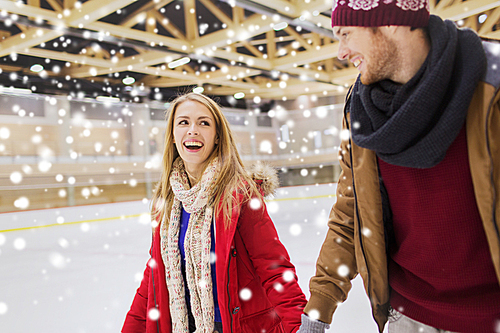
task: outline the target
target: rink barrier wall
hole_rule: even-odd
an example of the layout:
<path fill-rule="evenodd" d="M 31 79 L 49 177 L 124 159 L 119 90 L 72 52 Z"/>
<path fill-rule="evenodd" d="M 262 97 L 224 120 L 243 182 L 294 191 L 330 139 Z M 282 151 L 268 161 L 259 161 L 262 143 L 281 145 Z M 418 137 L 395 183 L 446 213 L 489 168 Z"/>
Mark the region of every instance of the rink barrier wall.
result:
<path fill-rule="evenodd" d="M 143 212 L 145 213 L 138 214 L 124 215 L 100 218 L 77 221 L 58 223 L 43 223 L 36 225 L 26 225 L 30 222 L 26 220 L 18 221 L 1 222 L 4 224 L 21 224 L 19 227 L 13 228 L 0 229 L 0 233 L 4 233 L 44 228 L 87 223 L 92 223 L 116 220 L 121 220 L 135 218 L 139 218 L 143 214 L 149 214 L 149 212 Z M 322 199 L 331 199 L 336 198 L 335 192 L 330 194 L 325 194 L 310 196 L 306 196 L 283 198 L 277 198 L 265 200 L 267 203 L 272 202 L 279 202 L 292 201 Z M 23 212 L 14 212 L 12 213 L 0 213 L 0 216 L 6 216 L 10 215 L 23 214 Z M 61 207 L 64 208 L 78 209 L 78 207 Z M 286 191 L 286 188 L 281 188 L 280 191 Z M 55 210 L 60 209 L 61 208 L 50 208 Z M 94 205 L 85 205 L 85 207 L 92 206 Z M 322 185 L 326 187 L 326 183 Z"/>

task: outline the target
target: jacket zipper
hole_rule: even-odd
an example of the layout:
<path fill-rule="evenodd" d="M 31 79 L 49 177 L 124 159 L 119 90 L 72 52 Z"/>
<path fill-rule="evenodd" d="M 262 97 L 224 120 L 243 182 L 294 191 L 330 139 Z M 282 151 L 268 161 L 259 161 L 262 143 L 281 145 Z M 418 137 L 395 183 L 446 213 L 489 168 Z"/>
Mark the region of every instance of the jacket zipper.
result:
<path fill-rule="evenodd" d="M 490 102 L 486 116 L 485 125 L 485 134 L 486 144 L 488 155 L 490 159 L 491 164 L 490 171 L 490 180 L 492 184 L 493 192 L 492 218 L 493 223 L 498 238 L 500 239 L 500 231 L 496 222 L 496 201 L 497 195 L 494 181 L 494 177 L 493 158 L 491 153 L 491 149 L 489 141 L 488 123 L 489 119 L 493 106 L 493 102 L 494 98 Z M 500 92 L 500 88 L 497 88 L 494 95 L 495 97 Z"/>
<path fill-rule="evenodd" d="M 230 266 L 232 255 L 230 252 L 229 257 L 227 272 L 228 279 L 227 284 L 228 303 L 228 309 L 230 316 L 230 325 L 231 333 L 233 332 L 233 315 L 231 309 L 231 299 L 229 287 L 230 279 Z"/>
<path fill-rule="evenodd" d="M 358 225 L 358 230 L 359 230 L 358 234 L 361 250 L 366 268 L 367 272 L 368 279 L 367 284 L 367 289 L 368 295 L 370 302 L 372 301 L 371 292 L 370 282 L 371 278 L 368 265 L 366 258 L 366 255 L 363 243 L 360 217 L 359 216 L 358 203 L 355 184 L 354 171 L 352 152 L 352 147 L 351 136 L 349 136 L 349 141 L 350 159 L 352 179 L 352 185 L 355 202 L 355 208 L 357 217 L 356 221 Z M 350 132 L 350 126 L 347 120 L 347 108 L 344 113 L 346 121 L 347 128 Z"/>
<path fill-rule="evenodd" d="M 158 309 L 158 306 L 156 298 L 156 294 L 154 278 L 154 273 L 153 268 L 150 267 L 151 275 L 153 286 L 153 291 L 155 308 Z M 159 333 L 159 319 L 157 319 L 156 324 L 157 332 Z M 153 253 L 154 249 L 154 238 L 153 241 L 152 249 L 151 253 Z"/>

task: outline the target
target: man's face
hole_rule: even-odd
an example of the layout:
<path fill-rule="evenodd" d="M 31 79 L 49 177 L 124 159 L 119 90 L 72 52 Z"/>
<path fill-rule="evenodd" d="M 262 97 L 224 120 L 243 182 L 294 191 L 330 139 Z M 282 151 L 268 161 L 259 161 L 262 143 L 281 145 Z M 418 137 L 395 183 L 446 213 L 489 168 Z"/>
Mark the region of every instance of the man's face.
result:
<path fill-rule="evenodd" d="M 363 84 L 369 85 L 385 79 L 392 79 L 398 68 L 398 54 L 395 42 L 385 35 L 383 28 L 356 27 L 348 26 L 350 27 L 336 26 L 333 30 L 335 37 L 339 39 L 339 46 L 338 57 L 340 60 L 349 59 L 359 71 L 361 75 L 360 79 Z"/>

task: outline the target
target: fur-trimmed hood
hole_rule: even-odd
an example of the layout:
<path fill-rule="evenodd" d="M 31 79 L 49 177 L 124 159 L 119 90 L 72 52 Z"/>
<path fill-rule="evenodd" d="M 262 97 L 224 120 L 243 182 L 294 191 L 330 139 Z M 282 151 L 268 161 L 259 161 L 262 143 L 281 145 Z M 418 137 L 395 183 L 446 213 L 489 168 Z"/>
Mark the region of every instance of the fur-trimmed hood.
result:
<path fill-rule="evenodd" d="M 274 195 L 279 186 L 279 180 L 276 169 L 270 165 L 266 163 L 259 161 L 247 169 L 249 176 L 255 181 L 262 192 L 263 196 L 266 197 Z"/>

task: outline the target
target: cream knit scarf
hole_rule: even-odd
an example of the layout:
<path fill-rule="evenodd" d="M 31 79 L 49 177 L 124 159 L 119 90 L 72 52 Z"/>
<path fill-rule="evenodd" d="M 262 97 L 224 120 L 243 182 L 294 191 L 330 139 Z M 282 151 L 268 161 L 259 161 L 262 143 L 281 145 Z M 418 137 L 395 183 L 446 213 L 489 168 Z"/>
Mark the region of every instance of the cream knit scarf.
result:
<path fill-rule="evenodd" d="M 170 177 L 171 186 L 174 193 L 174 200 L 168 225 L 163 222 L 160 230 L 162 259 L 165 265 L 167 286 L 169 294 L 169 301 L 173 333 L 189 333 L 185 289 L 181 269 L 181 258 L 178 245 L 180 229 L 181 203 L 186 212 L 190 213 L 189 222 L 185 240 L 186 278 L 190 296 L 191 310 L 195 320 L 197 333 L 212 333 L 214 329 L 214 308 L 210 261 L 211 237 L 210 233 L 213 213 L 213 207 L 209 207 L 208 203 L 212 186 L 215 181 L 218 162 L 217 157 L 210 163 L 204 172 L 200 181 L 190 189 L 182 158 L 177 158 L 173 165 L 173 170 Z"/>

